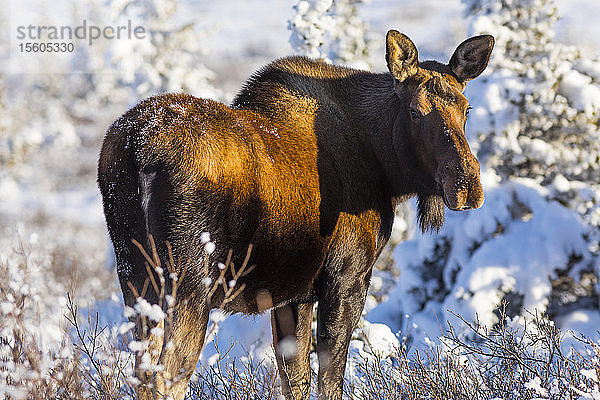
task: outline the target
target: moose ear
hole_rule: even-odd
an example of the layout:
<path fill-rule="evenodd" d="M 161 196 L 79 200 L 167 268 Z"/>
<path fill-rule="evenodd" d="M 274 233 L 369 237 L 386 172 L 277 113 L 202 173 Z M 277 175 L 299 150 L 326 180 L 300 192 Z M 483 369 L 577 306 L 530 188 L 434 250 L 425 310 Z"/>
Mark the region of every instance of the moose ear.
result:
<path fill-rule="evenodd" d="M 418 53 L 415 45 L 407 36 L 395 30 L 391 30 L 387 32 L 386 41 L 386 61 L 389 69 L 394 78 L 401 82 L 410 76 L 417 73 L 418 63 Z"/>
<path fill-rule="evenodd" d="M 460 82 L 465 82 L 473 79 L 480 75 L 486 68 L 494 45 L 494 38 L 490 35 L 481 35 L 467 39 L 459 45 L 450 59 L 449 66 L 452 71 Z"/>

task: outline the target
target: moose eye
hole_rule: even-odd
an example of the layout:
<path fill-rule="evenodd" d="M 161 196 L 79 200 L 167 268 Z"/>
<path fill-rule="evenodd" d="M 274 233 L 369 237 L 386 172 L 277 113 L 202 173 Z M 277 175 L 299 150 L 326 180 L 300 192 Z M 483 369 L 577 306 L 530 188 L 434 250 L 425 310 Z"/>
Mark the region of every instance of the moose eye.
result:
<path fill-rule="evenodd" d="M 410 117 L 414 119 L 418 119 L 420 116 L 420 114 L 415 109 L 411 108 L 409 110 Z"/>

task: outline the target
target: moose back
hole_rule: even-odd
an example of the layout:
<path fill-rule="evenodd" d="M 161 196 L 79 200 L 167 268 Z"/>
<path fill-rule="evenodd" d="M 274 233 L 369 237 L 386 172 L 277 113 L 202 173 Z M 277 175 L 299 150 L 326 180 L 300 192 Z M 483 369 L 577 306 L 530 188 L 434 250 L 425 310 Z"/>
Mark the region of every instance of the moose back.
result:
<path fill-rule="evenodd" d="M 165 366 L 161 373 L 142 371 L 138 356 L 139 398 L 183 398 L 202 349 L 210 308 L 221 307 L 230 312 L 257 313 L 271 309 L 273 336 L 284 395 L 289 399 L 307 399 L 310 389 L 311 320 L 315 301 L 317 305 L 318 399 L 340 399 L 349 340 L 362 312 L 374 262 L 389 238 L 396 204 L 416 195 L 417 217 L 422 230 L 438 230 L 444 222 L 444 205 L 453 210 L 478 209 L 485 201 L 479 177 L 479 164 L 466 143 L 464 128 L 469 106 L 463 92 L 466 82 L 480 75 L 486 67 L 495 41 L 488 35 L 472 37 L 458 46 L 447 65 L 434 61 L 419 62 L 417 49 L 408 37 L 392 29 L 386 36 L 386 59 L 389 73 L 373 73 L 336 66 L 302 57 L 279 58 L 252 76 L 230 106 L 184 94 L 163 94 L 142 101 L 114 122 L 106 135 L 100 155 L 98 177 L 107 225 L 113 244 L 125 303 L 131 307 L 142 294 L 150 303 L 159 303 L 162 291 L 178 286 L 168 330 L 163 321 L 164 336 L 150 333 L 151 326 L 137 326 L 137 340 L 148 339 L 150 362 Z M 159 260 L 175 259 L 181 279 L 175 282 L 175 275 L 163 274 L 164 285 L 148 285 L 148 279 L 161 283 L 157 271 L 152 271 L 137 244 L 149 249 L 154 245 Z M 231 266 L 251 265 L 242 276 L 232 268 L 220 275 L 227 257 Z M 228 284 L 211 289 L 220 277 L 239 290 L 234 298 L 226 293 Z M 208 235 L 217 248 L 214 252 L 206 249 Z"/>

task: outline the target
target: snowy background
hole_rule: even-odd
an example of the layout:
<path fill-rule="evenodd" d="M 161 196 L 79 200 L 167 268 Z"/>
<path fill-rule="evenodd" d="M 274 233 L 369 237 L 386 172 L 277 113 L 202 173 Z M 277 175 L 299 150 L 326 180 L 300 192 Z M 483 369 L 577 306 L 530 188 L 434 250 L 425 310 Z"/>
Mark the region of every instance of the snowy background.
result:
<path fill-rule="evenodd" d="M 448 60 L 455 47 L 469 35 L 488 32 L 496 37 L 496 47 L 486 73 L 468 86 L 466 93 L 473 107 L 467 127 L 468 140 L 481 162 L 486 202 L 480 210 L 466 213 L 447 212 L 447 223 L 438 235 L 418 233 L 410 205 L 399 210 L 392 242 L 378 264 L 362 323 L 351 346 L 351 356 L 363 356 L 376 351 L 387 354 L 401 341 L 415 347 L 432 345 L 447 329 L 446 320 L 459 327 L 452 312 L 490 326 L 498 322 L 498 310 L 505 301 L 508 315 L 518 324 L 537 311 L 546 312 L 569 337 L 581 333 L 598 341 L 600 249 L 600 62 L 600 4 L 595 0 L 508 0 L 336 1 L 244 1 L 240 0 L 206 1 L 58 1 L 50 7 L 45 2 L 12 0 L 9 7 L 0 7 L 0 26 L 4 27 L 0 44 L 0 270 L 7 289 L 0 292 L 0 335 L 8 335 L 17 293 L 26 299 L 24 316 L 34 338 L 48 350 L 64 341 L 66 292 L 84 309 L 98 310 L 102 323 L 119 325 L 123 320 L 120 292 L 112 266 L 98 189 L 95 182 L 97 157 L 104 132 L 110 123 L 141 98 L 162 91 L 179 90 L 228 102 L 253 70 L 275 58 L 298 52 L 373 71 L 385 71 L 383 37 L 390 27 L 406 33 L 417 45 L 421 59 Z M 67 55 L 18 54 L 17 25 L 79 25 L 83 19 L 100 26 L 124 24 L 129 20 L 148 29 L 145 40 L 99 40 L 91 46 L 76 41 L 76 51 Z M 251 353 L 257 359 L 273 360 L 269 316 L 226 318 L 214 312 L 213 321 L 220 321 L 212 336 L 225 349 L 235 342 L 230 358 Z M 215 362 L 215 347 L 209 342 L 202 356 L 202 363 Z"/>

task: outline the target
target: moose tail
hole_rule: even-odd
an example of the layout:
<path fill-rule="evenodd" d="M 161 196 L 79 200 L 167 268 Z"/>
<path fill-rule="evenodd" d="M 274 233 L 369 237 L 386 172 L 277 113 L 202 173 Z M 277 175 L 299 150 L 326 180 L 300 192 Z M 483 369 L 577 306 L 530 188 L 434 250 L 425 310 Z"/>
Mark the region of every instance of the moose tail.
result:
<path fill-rule="evenodd" d="M 136 303 L 136 296 L 142 296 L 152 303 L 157 303 L 159 295 L 151 282 L 161 284 L 156 273 L 146 259 L 140 245 L 150 258 L 154 258 L 153 253 L 154 249 L 163 265 L 166 259 L 165 236 L 160 228 L 158 211 L 162 200 L 161 191 L 165 188 L 163 175 L 159 169 L 148 168 L 141 170 L 135 161 L 132 148 L 125 144 L 128 132 L 108 132 L 104 142 L 100 157 L 98 172 L 98 182 L 102 196 L 104 212 L 109 233 L 114 249 L 118 275 L 124 298 L 125 304 L 132 306 Z"/>

